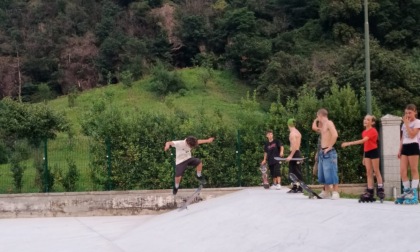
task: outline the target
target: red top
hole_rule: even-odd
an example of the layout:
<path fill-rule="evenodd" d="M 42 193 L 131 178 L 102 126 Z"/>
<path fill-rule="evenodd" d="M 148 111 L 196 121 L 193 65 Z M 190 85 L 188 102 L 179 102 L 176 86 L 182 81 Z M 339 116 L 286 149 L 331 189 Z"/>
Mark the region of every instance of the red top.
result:
<path fill-rule="evenodd" d="M 363 131 L 362 134 L 362 138 L 368 137 L 369 139 L 365 142 L 364 143 L 364 152 L 365 152 L 378 148 L 377 142 L 378 138 L 378 134 L 377 130 L 373 127 L 371 128 Z"/>

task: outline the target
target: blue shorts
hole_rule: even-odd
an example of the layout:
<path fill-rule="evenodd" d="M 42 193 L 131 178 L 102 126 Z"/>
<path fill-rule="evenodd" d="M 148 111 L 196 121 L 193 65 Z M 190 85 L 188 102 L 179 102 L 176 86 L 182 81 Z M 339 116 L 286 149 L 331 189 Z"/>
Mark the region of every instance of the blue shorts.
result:
<path fill-rule="evenodd" d="M 331 150 L 325 154 L 323 150 L 320 150 L 318 154 L 318 180 L 320 184 L 334 185 L 339 183 L 338 176 L 337 155 L 337 153 L 335 149 L 333 149 Z"/>

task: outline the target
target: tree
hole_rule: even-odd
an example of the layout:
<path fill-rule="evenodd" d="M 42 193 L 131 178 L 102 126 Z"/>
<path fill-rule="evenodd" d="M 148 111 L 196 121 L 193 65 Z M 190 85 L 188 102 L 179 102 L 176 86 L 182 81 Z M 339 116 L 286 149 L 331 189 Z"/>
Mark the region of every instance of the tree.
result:
<path fill-rule="evenodd" d="M 43 104 L 31 105 L 14 101 L 8 98 L 6 98 L 0 101 L 0 123 L 2 127 L 0 134 L 3 139 L 27 139 L 30 144 L 38 147 L 43 139 L 55 139 L 57 132 L 66 132 L 69 128 L 68 122 L 64 119 L 63 115 L 59 115 Z"/>
<path fill-rule="evenodd" d="M 261 83 L 258 88 L 259 92 L 267 97 L 272 101 L 276 99 L 278 94 L 280 93 L 280 101 L 285 102 L 288 97 L 295 97 L 300 87 L 310 79 L 311 73 L 310 65 L 308 60 L 298 55 L 291 55 L 285 52 L 279 52 L 271 57 L 270 61 L 267 65 L 267 67 L 260 76 Z"/>
<path fill-rule="evenodd" d="M 269 57 L 271 53 L 271 42 L 268 40 L 260 37 L 254 36 L 250 36 L 243 34 L 237 34 L 236 36 L 232 37 L 231 42 L 226 49 L 226 55 L 227 59 L 233 63 L 235 72 L 237 72 L 241 78 L 246 79 L 251 82 L 251 81 L 256 79 L 264 70 L 268 62 Z"/>

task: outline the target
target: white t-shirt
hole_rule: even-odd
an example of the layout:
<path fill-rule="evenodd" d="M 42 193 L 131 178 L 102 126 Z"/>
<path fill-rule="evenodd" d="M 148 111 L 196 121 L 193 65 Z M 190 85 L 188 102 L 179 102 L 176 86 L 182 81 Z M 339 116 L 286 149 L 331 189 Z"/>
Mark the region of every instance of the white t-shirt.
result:
<path fill-rule="evenodd" d="M 185 161 L 190 158 L 191 158 L 191 149 L 189 145 L 187 144 L 185 140 L 180 140 L 178 141 L 173 141 L 175 149 L 176 149 L 176 165 L 177 165 Z"/>
<path fill-rule="evenodd" d="M 407 132 L 405 124 L 403 124 L 401 128 L 402 132 L 403 140 L 402 144 L 416 143 L 420 137 L 420 130 L 417 135 L 416 137 L 410 138 Z M 413 120 L 415 121 L 410 122 L 409 126 L 411 129 L 416 128 L 420 128 L 420 120 L 418 119 Z"/>

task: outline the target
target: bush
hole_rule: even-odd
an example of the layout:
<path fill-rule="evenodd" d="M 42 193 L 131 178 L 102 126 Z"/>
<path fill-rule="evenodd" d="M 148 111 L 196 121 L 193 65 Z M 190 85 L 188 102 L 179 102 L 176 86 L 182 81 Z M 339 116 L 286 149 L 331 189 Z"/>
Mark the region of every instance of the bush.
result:
<path fill-rule="evenodd" d="M 128 70 L 124 71 L 120 74 L 121 81 L 124 87 L 128 88 L 132 87 L 133 81 L 133 74 Z"/>
<path fill-rule="evenodd" d="M 24 171 L 26 167 L 25 166 L 21 164 L 22 158 L 19 152 L 15 152 L 10 159 L 11 169 L 10 169 L 13 175 L 13 182 L 15 189 L 17 192 L 21 192 L 22 187 L 23 183 L 23 177 Z"/>
<path fill-rule="evenodd" d="M 150 82 L 151 87 L 151 91 L 157 94 L 157 95 L 164 96 L 170 93 L 175 93 L 183 89 L 187 89 L 185 84 L 182 79 L 177 72 L 171 72 L 165 69 L 162 64 L 158 64 L 152 71 L 152 78 Z"/>
<path fill-rule="evenodd" d="M 61 182 L 66 191 L 70 192 L 75 191 L 76 191 L 76 184 L 80 176 L 80 172 L 78 170 L 74 160 L 69 159 L 67 160 L 68 166 L 68 170 L 63 179 Z"/>

